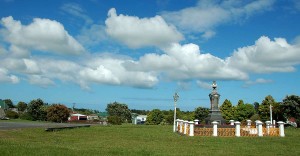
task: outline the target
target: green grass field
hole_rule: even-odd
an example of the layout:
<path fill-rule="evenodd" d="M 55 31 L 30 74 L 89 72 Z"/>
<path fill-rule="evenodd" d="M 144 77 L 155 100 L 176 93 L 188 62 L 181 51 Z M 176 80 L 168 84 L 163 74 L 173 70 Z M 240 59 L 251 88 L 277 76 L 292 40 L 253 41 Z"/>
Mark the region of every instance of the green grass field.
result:
<path fill-rule="evenodd" d="M 172 132 L 172 126 L 159 126 L 133 125 L 127 125 L 117 126 L 94 126 L 87 128 L 81 128 L 65 130 L 53 132 L 45 132 L 43 128 L 35 128 L 11 130 L 0 130 L 0 156 L 9 155 L 81 155 L 166 155 L 265 155 L 263 156 L 272 155 L 300 155 L 300 129 L 286 129 L 286 137 L 248 137 L 244 138 L 228 137 L 195 137 L 181 136 Z"/>

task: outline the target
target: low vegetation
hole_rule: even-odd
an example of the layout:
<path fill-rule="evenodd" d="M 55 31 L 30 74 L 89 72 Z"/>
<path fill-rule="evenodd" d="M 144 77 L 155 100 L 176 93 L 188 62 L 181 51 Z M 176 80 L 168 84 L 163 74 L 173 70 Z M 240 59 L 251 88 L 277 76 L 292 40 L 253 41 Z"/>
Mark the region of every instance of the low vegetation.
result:
<path fill-rule="evenodd" d="M 232 155 L 300 155 L 300 129 L 290 128 L 286 129 L 286 137 L 254 137 L 250 138 L 222 137 L 202 137 L 196 136 L 194 137 L 182 136 L 172 132 L 172 126 L 150 125 L 136 125 L 125 124 L 113 126 L 93 126 L 89 128 L 82 128 L 52 132 L 46 132 L 41 128 L 37 128 L 10 130 L 0 130 L 0 147 L 1 155 L 89 155 Z"/>

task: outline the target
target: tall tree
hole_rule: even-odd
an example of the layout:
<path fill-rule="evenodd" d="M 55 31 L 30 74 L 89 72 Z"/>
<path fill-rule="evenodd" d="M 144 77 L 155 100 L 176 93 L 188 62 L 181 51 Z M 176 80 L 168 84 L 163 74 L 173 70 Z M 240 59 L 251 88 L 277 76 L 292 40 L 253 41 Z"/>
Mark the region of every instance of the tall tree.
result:
<path fill-rule="evenodd" d="M 227 121 L 225 122 L 229 122 L 229 120 L 233 120 L 234 118 L 234 107 L 233 107 L 231 102 L 227 99 L 225 99 L 225 100 L 221 106 L 220 109 L 222 113 L 223 118 Z"/>
<path fill-rule="evenodd" d="M 209 109 L 207 108 L 201 107 L 197 107 L 194 112 L 194 119 L 198 119 L 201 124 L 202 120 L 203 122 L 206 117 L 208 117 L 209 111 Z"/>
<path fill-rule="evenodd" d="M 20 101 L 20 103 L 19 101 L 17 105 L 18 111 L 23 112 L 26 110 L 27 106 L 28 105 L 24 102 Z"/>
<path fill-rule="evenodd" d="M 255 113 L 255 110 L 252 104 L 239 104 L 241 105 L 237 105 L 235 113 L 235 119 L 239 121 L 244 121 L 251 118 L 251 115 L 252 117 Z"/>
<path fill-rule="evenodd" d="M 300 124 L 300 97 L 296 95 L 289 95 L 291 96 L 286 96 L 283 100 L 282 104 L 283 112 L 285 118 L 288 119 L 292 117 L 296 118 L 297 124 Z"/>
<path fill-rule="evenodd" d="M 276 105 L 276 101 L 274 99 L 271 95 L 269 95 L 264 98 L 266 99 L 264 99 L 259 107 L 259 114 L 262 121 L 269 121 L 270 119 L 270 105 L 272 106 Z"/>
<path fill-rule="evenodd" d="M 106 112 L 107 111 L 110 117 L 111 116 L 117 116 L 121 118 L 122 122 L 130 122 L 131 120 L 131 112 L 126 104 L 122 104 L 117 102 L 113 102 L 115 103 L 111 103 L 107 104 Z"/>
<path fill-rule="evenodd" d="M 31 116 L 32 120 L 46 120 L 46 107 L 44 103 L 41 99 L 35 99 L 37 100 L 33 100 L 28 104 L 27 111 L 30 116 Z"/>
<path fill-rule="evenodd" d="M 49 106 L 46 111 L 47 113 L 47 121 L 58 122 L 65 122 L 67 121 L 70 114 L 70 112 L 68 108 L 64 105 L 60 104 L 54 104 L 50 106 Z"/>
<path fill-rule="evenodd" d="M 159 124 L 163 121 L 164 117 L 163 113 L 158 109 L 155 109 L 151 111 L 147 114 L 146 124 L 154 125 L 158 125 Z"/>
<path fill-rule="evenodd" d="M 255 111 L 256 114 L 258 114 L 259 110 L 259 105 L 261 105 L 257 102 L 254 102 L 253 104 Z"/>
<path fill-rule="evenodd" d="M 6 99 L 4 100 L 3 100 L 8 107 L 9 108 L 15 108 L 15 107 L 11 99 Z"/>

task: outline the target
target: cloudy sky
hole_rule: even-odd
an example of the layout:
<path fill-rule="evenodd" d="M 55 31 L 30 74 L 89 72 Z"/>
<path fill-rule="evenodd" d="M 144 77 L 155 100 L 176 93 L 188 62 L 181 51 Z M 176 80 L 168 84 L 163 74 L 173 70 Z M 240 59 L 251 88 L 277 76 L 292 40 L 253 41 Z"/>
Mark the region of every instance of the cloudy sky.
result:
<path fill-rule="evenodd" d="M 173 109 L 173 93 L 178 92 L 179 96 L 178 107 L 184 110 L 194 110 L 197 106 L 210 107 L 208 95 L 211 90 L 211 82 L 216 79 L 221 97 L 220 104 L 227 98 L 235 105 L 240 98 L 246 103 L 260 102 L 268 95 L 272 95 L 276 101 L 281 101 L 286 95 L 295 94 L 300 95 L 300 0 L 247 0 L 243 1 L 235 0 L 162 0 L 142 1 L 138 0 L 122 1 L 89 0 L 83 1 L 54 0 L 50 1 L 30 0 L 0 0 L 0 99 L 12 99 L 14 103 L 40 98 L 48 103 L 61 103 L 71 107 L 74 102 L 77 108 L 88 108 L 103 111 L 108 103 L 115 101 L 128 104 L 130 109 Z"/>

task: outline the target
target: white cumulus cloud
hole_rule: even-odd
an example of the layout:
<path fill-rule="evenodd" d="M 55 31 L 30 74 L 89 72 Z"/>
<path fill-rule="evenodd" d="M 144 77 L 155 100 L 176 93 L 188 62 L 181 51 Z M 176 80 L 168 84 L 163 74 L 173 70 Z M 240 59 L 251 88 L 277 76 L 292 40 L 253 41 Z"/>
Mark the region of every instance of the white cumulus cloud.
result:
<path fill-rule="evenodd" d="M 108 11 L 108 17 L 105 22 L 106 26 L 106 30 L 107 34 L 116 40 L 132 48 L 139 48 L 145 46 L 162 46 L 173 42 L 177 42 L 183 39 L 183 36 L 177 31 L 175 27 L 167 24 L 161 16 L 157 16 L 150 18 L 140 18 L 133 16 L 129 16 L 121 14 L 117 16 L 116 10 L 113 8 Z"/>
<path fill-rule="evenodd" d="M 15 20 L 10 15 L 9 17 L 5 17 L 1 19 L 1 24 L 6 28 L 0 32 L 2 32 L 5 40 L 13 46 L 20 48 L 18 49 L 33 50 L 37 50 L 51 52 L 61 54 L 79 54 L 83 52 L 84 48 L 71 36 L 68 33 L 64 28 L 63 25 L 58 22 L 53 20 L 36 18 L 28 25 L 22 25 L 20 21 Z"/>
<path fill-rule="evenodd" d="M 230 66 L 249 73 L 262 73 L 285 72 L 291 72 L 295 70 L 294 66 L 300 63 L 300 44 L 298 43 L 294 44 L 294 45 L 287 43 L 286 39 L 282 38 L 275 38 L 274 41 L 270 40 L 267 36 L 262 36 L 256 41 L 254 45 L 239 48 L 234 51 L 233 55 L 228 58 L 227 61 Z"/>
<path fill-rule="evenodd" d="M 186 32 L 205 32 L 204 37 L 207 37 L 207 31 L 210 31 L 216 27 L 222 24 L 233 21 L 241 20 L 251 16 L 256 13 L 270 9 L 274 3 L 274 0 L 256 0 L 245 3 L 241 1 L 225 1 L 203 0 L 199 0 L 196 6 L 192 7 L 185 8 L 181 10 L 177 11 L 162 12 L 162 16 L 166 21 L 170 22 L 178 27 L 182 30 Z"/>
<path fill-rule="evenodd" d="M 14 84 L 19 82 L 20 80 L 17 76 L 9 74 L 7 70 L 3 68 L 0 68 L 0 82 L 9 82 Z"/>

